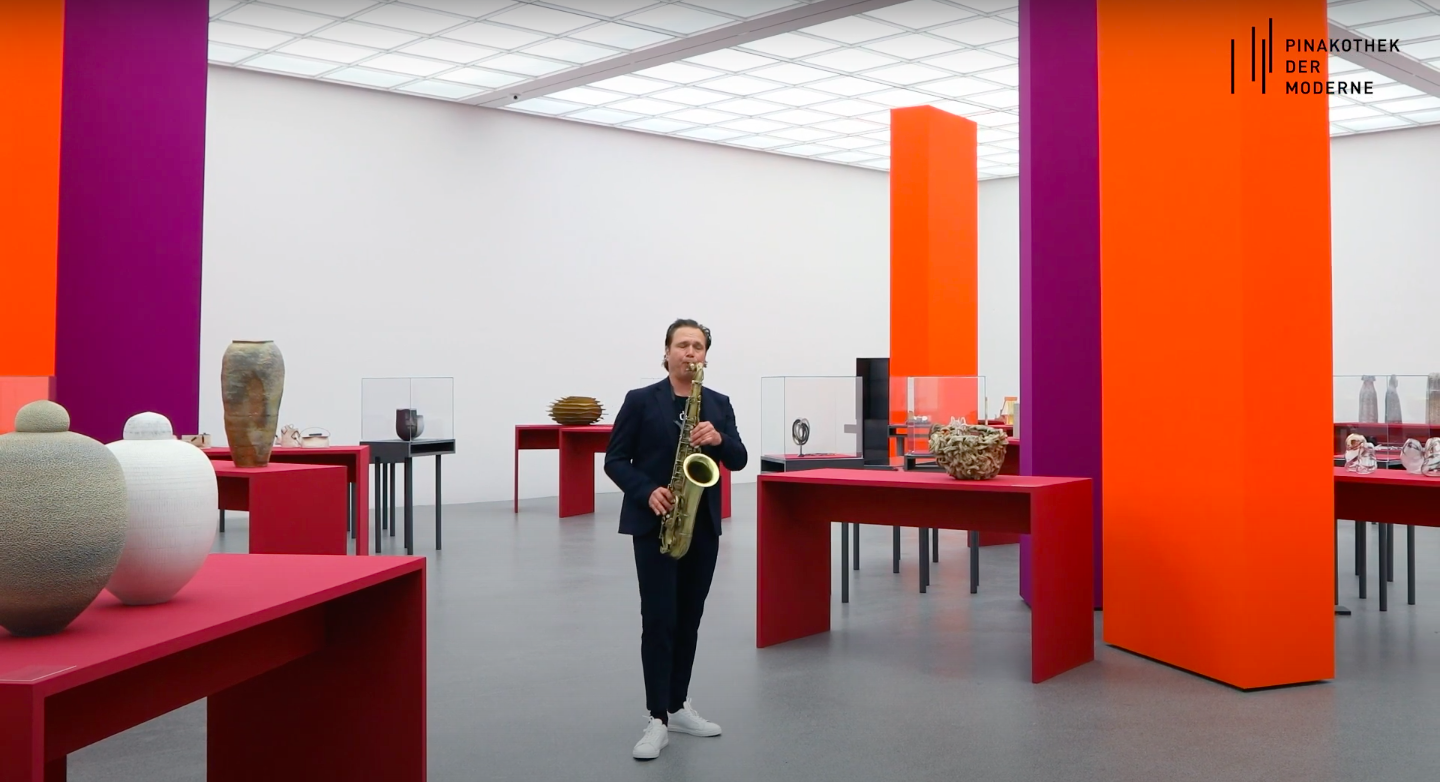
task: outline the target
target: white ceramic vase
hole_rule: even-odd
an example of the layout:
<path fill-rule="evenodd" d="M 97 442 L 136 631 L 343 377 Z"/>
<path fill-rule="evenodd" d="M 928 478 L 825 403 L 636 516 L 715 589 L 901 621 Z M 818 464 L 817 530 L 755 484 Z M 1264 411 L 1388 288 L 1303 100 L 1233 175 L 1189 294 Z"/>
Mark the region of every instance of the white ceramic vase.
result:
<path fill-rule="evenodd" d="M 212 549 L 216 533 L 218 498 L 217 478 L 209 458 L 197 448 L 174 437 L 170 420 L 156 413 L 141 413 L 127 420 L 123 439 L 107 445 L 124 470 L 128 500 L 128 527 L 120 561 L 106 588 L 126 605 L 150 605 L 168 601 L 195 576 Z"/>

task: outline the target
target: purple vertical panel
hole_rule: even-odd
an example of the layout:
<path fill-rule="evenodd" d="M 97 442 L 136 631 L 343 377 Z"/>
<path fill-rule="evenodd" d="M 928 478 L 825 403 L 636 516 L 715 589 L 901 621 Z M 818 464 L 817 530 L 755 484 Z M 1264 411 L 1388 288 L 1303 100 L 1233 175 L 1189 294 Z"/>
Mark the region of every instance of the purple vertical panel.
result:
<path fill-rule="evenodd" d="M 1021 470 L 1021 474 L 1090 478 L 1094 479 L 1095 608 L 1102 606 L 1101 443 L 1100 243 L 1097 12 L 1097 0 L 1020 0 L 1021 179 L 1020 224 Z M 1028 599 L 1029 537 L 1021 546 L 1021 594 Z"/>
<path fill-rule="evenodd" d="M 66 3 L 64 51 L 57 310 L 56 387 L 58 401 L 69 409 L 74 430 L 105 441 L 120 438 L 127 417 L 146 410 L 168 415 L 178 434 L 198 431 L 200 322 L 208 20 L 207 3 L 190 0 L 72 0 Z"/>

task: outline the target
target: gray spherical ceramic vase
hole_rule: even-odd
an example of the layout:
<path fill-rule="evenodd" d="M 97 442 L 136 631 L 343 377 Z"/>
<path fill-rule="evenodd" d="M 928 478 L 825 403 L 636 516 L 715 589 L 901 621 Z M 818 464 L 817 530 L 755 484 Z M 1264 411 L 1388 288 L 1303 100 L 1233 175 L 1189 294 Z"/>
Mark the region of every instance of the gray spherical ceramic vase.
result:
<path fill-rule="evenodd" d="M 46 400 L 26 404 L 16 415 L 14 432 L 0 436 L 0 625 L 15 636 L 42 636 L 61 632 L 93 602 L 115 571 L 125 542 L 127 525 L 127 493 L 124 473 L 117 458 L 99 441 L 69 431 L 70 417 L 62 406 Z"/>
<path fill-rule="evenodd" d="M 263 467 L 268 465 L 276 435 L 285 375 L 284 360 L 278 348 L 272 341 L 237 341 L 230 344 L 223 356 L 221 372 L 221 391 L 224 414 L 224 424 L 233 463 L 240 467 Z"/>

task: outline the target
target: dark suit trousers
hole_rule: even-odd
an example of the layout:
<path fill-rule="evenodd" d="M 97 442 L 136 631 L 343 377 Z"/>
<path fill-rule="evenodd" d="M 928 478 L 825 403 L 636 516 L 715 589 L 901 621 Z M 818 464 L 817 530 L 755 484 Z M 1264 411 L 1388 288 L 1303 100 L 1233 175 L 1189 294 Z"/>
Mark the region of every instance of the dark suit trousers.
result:
<path fill-rule="evenodd" d="M 660 552 L 659 528 L 648 534 L 632 536 L 641 599 L 642 625 L 641 655 L 645 681 L 647 709 L 653 717 L 664 719 L 666 712 L 678 712 L 686 700 L 697 646 L 698 630 L 715 569 L 718 552 L 718 538 L 709 519 L 702 513 L 696 523 L 690 547 L 685 556 L 678 560 Z"/>

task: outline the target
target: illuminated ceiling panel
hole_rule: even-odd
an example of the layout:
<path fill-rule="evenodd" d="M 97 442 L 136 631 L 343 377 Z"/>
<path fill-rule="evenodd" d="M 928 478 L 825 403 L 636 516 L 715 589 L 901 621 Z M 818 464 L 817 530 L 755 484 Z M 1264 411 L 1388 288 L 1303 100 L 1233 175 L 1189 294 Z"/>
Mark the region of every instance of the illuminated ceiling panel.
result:
<path fill-rule="evenodd" d="M 404 0 L 212 0 L 209 59 L 217 64 L 465 103 L 482 103 L 517 111 L 876 169 L 889 169 L 889 109 L 926 104 L 970 118 L 980 125 L 979 172 L 982 179 L 1016 175 L 1019 163 L 1018 0 Z M 1405 67 L 1428 75 L 1417 80 L 1399 72 L 1399 80 L 1369 69 L 1388 66 L 1330 58 L 1333 79 L 1375 81 L 1374 94 L 1330 97 L 1333 136 L 1440 123 L 1440 91 L 1427 88 L 1430 73 L 1440 85 L 1440 0 L 1331 0 L 1331 23 L 1374 38 L 1399 38 Z M 789 23 L 820 15 L 819 23 Z M 863 13 L 832 11 L 863 6 Z"/>

